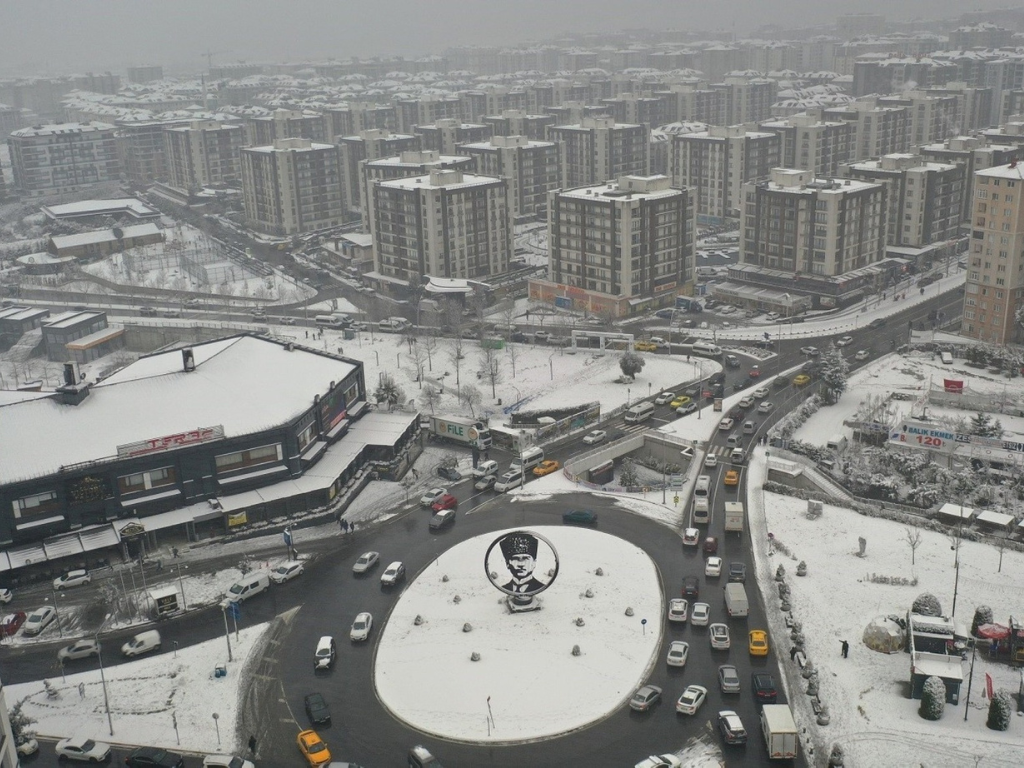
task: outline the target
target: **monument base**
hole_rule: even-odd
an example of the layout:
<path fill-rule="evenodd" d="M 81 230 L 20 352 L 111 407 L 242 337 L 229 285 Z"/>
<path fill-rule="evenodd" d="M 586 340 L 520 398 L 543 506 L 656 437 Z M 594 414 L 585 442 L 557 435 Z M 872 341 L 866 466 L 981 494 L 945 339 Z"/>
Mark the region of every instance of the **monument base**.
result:
<path fill-rule="evenodd" d="M 541 608 L 541 601 L 536 598 L 531 596 L 527 597 L 519 597 L 507 596 L 505 602 L 510 613 L 520 613 L 538 610 Z"/>

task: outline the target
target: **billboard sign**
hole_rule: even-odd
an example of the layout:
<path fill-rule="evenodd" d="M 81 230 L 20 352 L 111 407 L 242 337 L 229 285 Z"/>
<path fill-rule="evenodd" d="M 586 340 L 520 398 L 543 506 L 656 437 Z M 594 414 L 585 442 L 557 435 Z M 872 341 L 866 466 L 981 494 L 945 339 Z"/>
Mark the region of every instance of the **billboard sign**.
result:
<path fill-rule="evenodd" d="M 927 450 L 945 454 L 952 454 L 959 448 L 970 446 L 1013 453 L 1024 453 L 1024 443 L 957 433 L 928 424 L 907 421 L 890 430 L 888 443 L 905 447 Z"/>

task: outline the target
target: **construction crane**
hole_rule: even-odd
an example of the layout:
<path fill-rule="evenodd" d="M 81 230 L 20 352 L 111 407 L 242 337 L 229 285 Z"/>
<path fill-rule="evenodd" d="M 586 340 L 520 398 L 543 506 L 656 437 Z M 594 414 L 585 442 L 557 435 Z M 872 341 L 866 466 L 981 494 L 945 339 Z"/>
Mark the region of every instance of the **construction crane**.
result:
<path fill-rule="evenodd" d="M 209 50 L 205 53 L 201 55 L 207 56 L 208 72 L 212 67 L 212 57 L 215 55 L 224 55 L 230 53 L 225 51 L 215 52 Z"/>

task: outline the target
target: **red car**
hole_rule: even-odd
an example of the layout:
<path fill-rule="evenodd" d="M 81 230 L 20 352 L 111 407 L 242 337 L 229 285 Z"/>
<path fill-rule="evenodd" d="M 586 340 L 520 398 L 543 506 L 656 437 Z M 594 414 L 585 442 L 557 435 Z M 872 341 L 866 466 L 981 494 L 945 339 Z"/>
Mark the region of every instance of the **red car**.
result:
<path fill-rule="evenodd" d="M 18 611 L 13 613 L 5 615 L 0 622 L 0 636 L 5 637 L 13 636 L 20 628 L 27 618 L 26 613 L 22 611 Z"/>
<path fill-rule="evenodd" d="M 458 501 L 454 495 L 450 494 L 446 494 L 431 506 L 434 512 L 451 509 L 453 510 L 457 509 Z"/>
<path fill-rule="evenodd" d="M 759 367 L 755 365 L 749 372 L 749 378 L 756 379 L 760 377 L 761 373 Z"/>
<path fill-rule="evenodd" d="M 717 537 L 709 536 L 705 538 L 703 545 L 703 550 L 706 555 L 716 555 L 718 548 L 718 542 Z"/>

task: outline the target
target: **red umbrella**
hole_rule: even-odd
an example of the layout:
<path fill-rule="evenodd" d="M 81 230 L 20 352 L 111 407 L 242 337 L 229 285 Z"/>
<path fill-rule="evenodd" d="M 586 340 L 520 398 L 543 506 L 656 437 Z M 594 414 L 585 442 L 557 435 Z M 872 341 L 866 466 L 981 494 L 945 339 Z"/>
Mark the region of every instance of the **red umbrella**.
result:
<path fill-rule="evenodd" d="M 998 624 L 985 624 L 978 626 L 977 635 L 982 638 L 994 640 L 1003 640 L 1009 637 L 1010 631 L 1008 627 Z"/>

